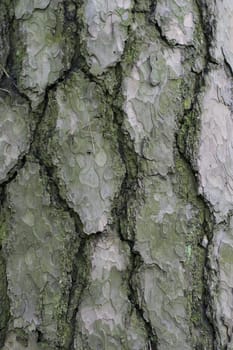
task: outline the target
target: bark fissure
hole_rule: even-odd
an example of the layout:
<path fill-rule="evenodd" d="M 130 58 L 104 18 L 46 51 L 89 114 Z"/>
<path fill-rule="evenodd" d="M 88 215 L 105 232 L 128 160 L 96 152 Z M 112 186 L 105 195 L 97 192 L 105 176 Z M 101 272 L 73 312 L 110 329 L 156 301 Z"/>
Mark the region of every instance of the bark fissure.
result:
<path fill-rule="evenodd" d="M 119 141 L 120 151 L 126 167 L 126 173 L 119 196 L 120 200 L 117 202 L 121 204 L 116 209 L 116 218 L 118 218 L 118 230 L 121 240 L 127 243 L 130 249 L 131 261 L 131 265 L 129 273 L 129 299 L 133 308 L 135 308 L 138 315 L 142 320 L 146 328 L 148 340 L 148 350 L 157 350 L 157 339 L 156 332 L 149 320 L 145 318 L 143 310 L 139 303 L 137 293 L 134 282 L 133 282 L 135 274 L 143 263 L 139 252 L 135 251 L 134 246 L 135 233 L 133 228 L 135 219 L 133 213 L 129 214 L 129 207 L 134 208 L 138 201 L 134 193 L 140 193 L 143 198 L 142 185 L 140 185 L 140 173 L 138 169 L 139 165 L 136 166 L 136 169 L 132 169 L 132 162 L 131 165 L 127 157 L 127 153 L 131 154 L 132 152 L 129 147 L 126 152 L 128 140 L 130 139 L 122 135 L 121 127 L 119 127 Z M 133 155 L 134 159 L 136 160 L 136 164 L 138 163 L 136 154 Z"/>
<path fill-rule="evenodd" d="M 157 350 L 158 339 L 154 328 L 149 319 L 145 317 L 143 309 L 139 302 L 134 278 L 135 274 L 143 263 L 139 252 L 134 249 L 135 239 L 135 218 L 136 212 L 134 212 L 139 202 L 143 201 L 143 173 L 140 159 L 134 149 L 133 143 L 128 132 L 122 128 L 125 114 L 121 106 L 123 100 L 122 87 L 124 75 L 122 66 L 119 62 L 115 68 L 115 75 L 118 77 L 117 84 L 112 94 L 109 96 L 112 101 L 112 109 L 114 112 L 114 121 L 117 127 L 119 152 L 126 170 L 118 196 L 115 200 L 116 204 L 113 213 L 117 225 L 117 229 L 120 239 L 128 245 L 130 253 L 129 282 L 128 281 L 129 292 L 128 297 L 132 306 L 136 311 L 137 316 L 141 319 L 145 327 L 147 335 L 147 350 Z M 135 35 L 134 31 L 130 25 L 128 28 L 128 38 L 125 43 L 125 47 L 122 55 L 123 63 L 125 60 L 130 67 L 133 62 L 127 62 L 127 55 L 132 49 L 133 42 Z M 136 13 L 148 14 L 151 8 L 141 11 L 137 11 L 137 2 L 135 2 L 131 10 L 133 17 L 134 22 Z M 141 197 L 141 201 L 137 196 Z"/>
<path fill-rule="evenodd" d="M 68 212 L 71 217 L 74 221 L 75 225 L 75 229 L 77 236 L 77 243 L 78 247 L 73 260 L 73 265 L 71 277 L 72 280 L 68 300 L 68 305 L 66 313 L 66 319 L 62 322 L 67 323 L 69 329 L 68 333 L 69 337 L 67 337 L 65 347 L 69 350 L 74 350 L 74 340 L 76 329 L 76 319 L 79 309 L 80 302 L 82 298 L 84 292 L 86 288 L 88 288 L 89 279 L 90 261 L 88 261 L 88 246 L 90 243 L 90 241 L 95 239 L 95 234 L 87 236 L 83 233 L 83 226 L 79 216 L 66 202 L 61 196 L 59 192 L 59 188 L 54 180 L 53 170 L 44 164 L 40 157 L 39 159 L 41 166 L 45 168 L 47 175 L 51 182 L 50 187 L 50 192 L 52 196 L 55 203 L 64 209 L 64 211 Z M 61 324 L 61 334 L 65 331 L 62 328 L 65 324 Z"/>
<path fill-rule="evenodd" d="M 201 332 L 205 335 L 206 339 L 211 339 L 211 343 L 206 344 L 207 348 L 213 350 L 216 342 L 216 332 L 213 320 L 209 313 L 209 291 L 207 286 L 207 282 L 205 274 L 208 264 L 208 246 L 210 243 L 213 236 L 213 231 L 214 219 L 208 202 L 207 202 L 205 197 L 201 196 L 200 198 L 203 204 L 205 215 L 205 219 L 202 228 L 202 233 L 197 244 L 200 245 L 198 249 L 204 251 L 204 266 L 194 264 L 192 268 L 192 273 L 194 280 L 200 278 L 200 276 L 196 276 L 196 270 L 201 269 L 201 281 L 202 287 L 201 302 L 199 301 L 198 290 L 193 289 L 190 304 L 192 305 L 191 316 L 191 322 L 194 328 L 199 327 Z M 195 180 L 195 188 L 197 199 L 199 196 L 198 192 L 197 167 L 195 163 L 198 142 L 198 137 L 200 130 L 200 121 L 199 117 L 200 113 L 199 104 L 199 96 L 205 85 L 205 80 L 204 75 L 207 70 L 210 62 L 206 59 L 206 64 L 202 72 L 196 75 L 195 83 L 190 106 L 188 110 L 187 109 L 179 122 L 179 128 L 176 134 L 176 147 L 178 154 L 178 156 L 187 167 Z M 200 313 L 201 322 L 196 324 L 195 315 Z M 202 242 L 207 236 L 208 241 L 208 245 L 202 247 Z M 198 341 L 194 348 L 198 349 L 202 345 Z M 197 262 L 199 258 L 197 254 Z M 197 281 L 193 284 L 201 282 Z M 193 331 L 191 328 L 191 335 Z"/>

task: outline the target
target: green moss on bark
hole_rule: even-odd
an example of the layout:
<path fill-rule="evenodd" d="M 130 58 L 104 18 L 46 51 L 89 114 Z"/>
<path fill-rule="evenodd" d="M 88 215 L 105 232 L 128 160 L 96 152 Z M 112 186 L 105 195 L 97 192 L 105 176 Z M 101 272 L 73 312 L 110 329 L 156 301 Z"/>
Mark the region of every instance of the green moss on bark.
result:
<path fill-rule="evenodd" d="M 6 271 L 6 267 L 5 260 L 2 255 L 2 253 L 0 250 L 0 346 L 1 348 L 4 344 L 6 334 L 10 315 L 10 310 L 9 299 L 7 293 L 7 286 Z"/>
<path fill-rule="evenodd" d="M 186 246 L 186 260 L 184 263 L 184 267 L 186 271 L 187 280 L 189 281 L 190 288 L 186 291 L 187 295 L 187 310 L 190 320 L 190 330 L 193 344 L 196 349 L 201 349 L 212 350 L 213 338 L 213 330 L 204 311 L 206 307 L 205 302 L 205 296 L 207 292 L 206 285 L 206 281 L 204 275 L 204 267 L 206 263 L 207 255 L 206 247 L 203 243 L 204 240 L 208 240 L 211 234 L 211 222 L 209 210 L 197 192 L 197 182 L 188 163 L 178 155 L 176 157 L 176 172 L 177 183 L 176 187 L 177 195 L 182 196 L 184 200 L 192 206 L 195 213 L 189 224 L 190 230 L 186 236 L 185 242 Z"/>

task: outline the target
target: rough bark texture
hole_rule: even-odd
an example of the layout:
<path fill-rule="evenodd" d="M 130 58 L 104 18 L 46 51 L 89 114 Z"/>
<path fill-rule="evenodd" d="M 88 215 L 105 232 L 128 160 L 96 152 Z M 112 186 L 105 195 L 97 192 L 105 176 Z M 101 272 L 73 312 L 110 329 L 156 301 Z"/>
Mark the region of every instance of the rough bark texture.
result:
<path fill-rule="evenodd" d="M 120 350 L 233 350 L 233 341 L 233 95 L 232 91 L 233 73 L 233 0 L 0 0 L 0 280 L 0 348 L 4 350 Z"/>

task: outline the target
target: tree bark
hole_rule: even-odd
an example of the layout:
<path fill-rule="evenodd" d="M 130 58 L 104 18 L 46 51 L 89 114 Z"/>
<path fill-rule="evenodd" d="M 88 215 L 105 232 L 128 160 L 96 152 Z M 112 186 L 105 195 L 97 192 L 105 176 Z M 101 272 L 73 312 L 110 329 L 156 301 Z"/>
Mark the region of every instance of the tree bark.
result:
<path fill-rule="evenodd" d="M 4 350 L 103 350 L 233 350 L 233 309 L 233 116 L 232 112 L 233 52 L 233 2 L 229 0 L 27 0 L 2 0 L 0 4 L 0 181 L 0 347 Z"/>

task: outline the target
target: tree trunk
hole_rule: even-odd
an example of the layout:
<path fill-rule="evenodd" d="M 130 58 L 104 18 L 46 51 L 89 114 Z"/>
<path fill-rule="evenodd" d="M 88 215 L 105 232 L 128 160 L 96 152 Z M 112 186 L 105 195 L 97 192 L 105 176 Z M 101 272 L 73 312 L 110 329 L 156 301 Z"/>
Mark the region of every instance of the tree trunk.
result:
<path fill-rule="evenodd" d="M 232 108 L 233 56 L 233 2 L 229 0 L 15 0 L 0 0 L 0 202 L 0 347 L 4 350 L 44 349 L 83 350 L 233 350 L 233 345 L 233 120 Z"/>

